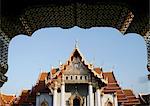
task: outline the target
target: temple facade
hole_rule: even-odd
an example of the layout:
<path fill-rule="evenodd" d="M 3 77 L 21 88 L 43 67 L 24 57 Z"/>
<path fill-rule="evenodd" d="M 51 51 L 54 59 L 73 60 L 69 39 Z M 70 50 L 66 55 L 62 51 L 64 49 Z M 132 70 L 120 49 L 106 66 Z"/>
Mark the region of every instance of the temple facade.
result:
<path fill-rule="evenodd" d="M 52 68 L 50 72 L 43 72 L 41 73 L 37 82 L 30 90 L 23 90 L 20 96 L 16 98 L 14 102 L 14 106 L 132 106 L 140 104 L 139 98 L 138 100 L 131 89 L 122 89 L 117 82 L 113 72 L 103 72 L 103 69 L 99 67 L 94 67 L 94 65 L 92 64 L 87 63 L 80 51 L 77 47 L 75 47 L 69 58 L 66 62 L 65 64 L 59 64 L 61 65 L 57 68 Z"/>

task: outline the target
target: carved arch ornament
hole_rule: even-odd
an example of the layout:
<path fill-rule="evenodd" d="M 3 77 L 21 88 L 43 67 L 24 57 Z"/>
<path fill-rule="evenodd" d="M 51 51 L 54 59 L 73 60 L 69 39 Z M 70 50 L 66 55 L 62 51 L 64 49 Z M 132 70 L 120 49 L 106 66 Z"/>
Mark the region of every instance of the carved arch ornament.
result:
<path fill-rule="evenodd" d="M 44 100 L 41 104 L 41 106 L 49 106 L 47 101 L 44 99 Z"/>
<path fill-rule="evenodd" d="M 114 106 L 113 102 L 108 98 L 108 100 L 106 101 L 104 106 Z"/>
<path fill-rule="evenodd" d="M 84 101 L 83 103 L 83 97 L 81 95 L 80 96 L 78 92 L 76 92 L 72 95 L 71 96 L 69 99 L 69 106 L 73 106 L 73 103 L 74 99 L 78 99 L 80 102 L 80 106 L 83 106 Z"/>

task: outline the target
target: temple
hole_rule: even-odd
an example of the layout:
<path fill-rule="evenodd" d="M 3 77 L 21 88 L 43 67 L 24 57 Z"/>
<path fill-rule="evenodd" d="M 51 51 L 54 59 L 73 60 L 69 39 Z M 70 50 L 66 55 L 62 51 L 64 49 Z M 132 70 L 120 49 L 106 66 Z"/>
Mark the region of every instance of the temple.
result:
<path fill-rule="evenodd" d="M 94 67 L 94 65 L 92 64 L 87 63 L 80 51 L 77 47 L 75 47 L 69 58 L 66 62 L 65 64 L 59 64 L 61 65 L 57 68 L 52 68 L 50 72 L 44 72 L 40 73 L 37 83 L 29 90 L 23 90 L 19 97 L 16 98 L 13 103 L 14 106 L 129 106 L 140 105 L 140 99 L 136 97 L 131 89 L 122 89 L 119 85 L 117 81 L 113 72 L 104 72 L 102 68 L 98 67 Z"/>

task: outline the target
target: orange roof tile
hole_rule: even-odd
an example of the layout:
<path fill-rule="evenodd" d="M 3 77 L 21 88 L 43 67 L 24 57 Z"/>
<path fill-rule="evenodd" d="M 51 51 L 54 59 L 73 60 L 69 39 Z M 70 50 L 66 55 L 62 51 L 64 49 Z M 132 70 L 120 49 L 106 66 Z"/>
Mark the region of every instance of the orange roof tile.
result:
<path fill-rule="evenodd" d="M 48 74 L 47 72 L 42 72 L 39 77 L 39 81 L 44 81 Z"/>
<path fill-rule="evenodd" d="M 3 102 L 7 104 L 11 104 L 16 97 L 14 95 L 10 95 L 2 94 L 0 92 L 0 96 Z"/>
<path fill-rule="evenodd" d="M 94 68 L 95 72 L 97 72 L 99 74 L 103 73 L 102 72 L 102 68 L 96 67 L 98 68 Z"/>

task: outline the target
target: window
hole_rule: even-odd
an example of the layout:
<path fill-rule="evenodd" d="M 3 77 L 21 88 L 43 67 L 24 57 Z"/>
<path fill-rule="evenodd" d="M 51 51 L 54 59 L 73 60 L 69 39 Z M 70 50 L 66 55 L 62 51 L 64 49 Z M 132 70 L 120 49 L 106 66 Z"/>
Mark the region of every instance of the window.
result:
<path fill-rule="evenodd" d="M 77 77 L 76 75 L 76 79 L 77 81 Z"/>
<path fill-rule="evenodd" d="M 68 77 L 66 77 L 66 80 L 68 80 Z"/>
<path fill-rule="evenodd" d="M 85 81 L 87 78 L 87 76 L 85 76 Z"/>
<path fill-rule="evenodd" d="M 82 80 L 82 76 L 80 76 L 80 80 Z"/>

